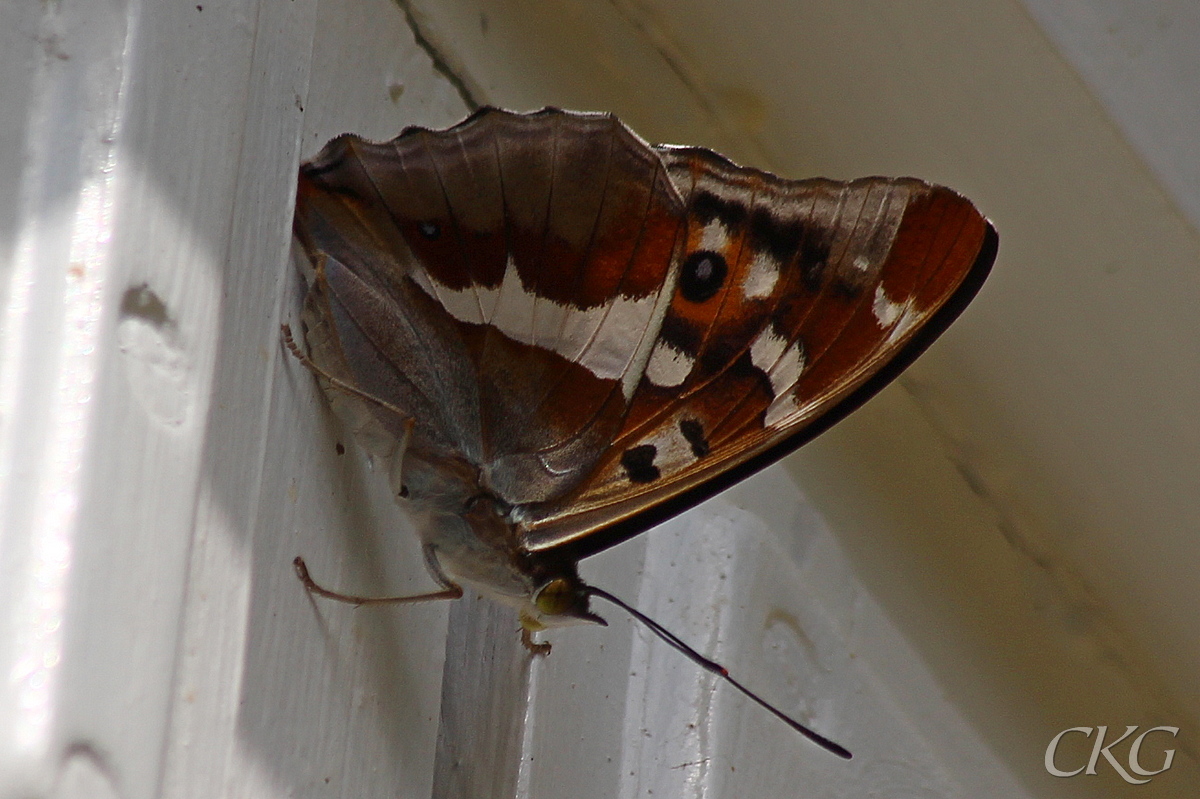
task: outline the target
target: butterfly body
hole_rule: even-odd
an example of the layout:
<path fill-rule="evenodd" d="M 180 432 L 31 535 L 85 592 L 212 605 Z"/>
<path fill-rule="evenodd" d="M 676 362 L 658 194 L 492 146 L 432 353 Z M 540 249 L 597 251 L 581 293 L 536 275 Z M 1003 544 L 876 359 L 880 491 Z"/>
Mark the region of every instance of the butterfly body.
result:
<path fill-rule="evenodd" d="M 445 132 L 411 128 L 389 143 L 373 144 L 351 136 L 338 137 L 300 171 L 295 230 L 312 267 L 304 316 L 309 356 L 320 372 L 354 391 L 326 382 L 328 398 L 364 447 L 385 464 L 395 493 L 413 506 L 431 570 L 442 582 L 464 582 L 519 608 L 530 630 L 572 619 L 594 620 L 575 567 L 578 559 L 628 537 L 697 502 L 805 442 L 876 392 L 939 334 L 978 289 L 995 253 L 995 231 L 968 201 L 951 191 L 913 179 L 787 180 L 734 164 L 708 150 L 648 145 L 612 116 L 547 110 L 528 115 L 485 109 Z"/>

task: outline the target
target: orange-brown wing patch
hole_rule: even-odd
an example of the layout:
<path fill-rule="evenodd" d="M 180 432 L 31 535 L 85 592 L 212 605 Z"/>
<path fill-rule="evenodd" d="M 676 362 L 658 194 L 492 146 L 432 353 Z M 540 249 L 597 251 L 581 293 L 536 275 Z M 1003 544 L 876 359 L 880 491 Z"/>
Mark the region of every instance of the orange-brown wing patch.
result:
<path fill-rule="evenodd" d="M 602 524 L 633 532 L 638 518 L 657 519 L 664 513 L 648 509 L 692 504 L 733 481 L 725 478 L 770 452 L 793 449 L 880 388 L 874 376 L 889 378 L 931 341 L 976 289 L 994 254 L 994 232 L 972 205 L 953 191 L 912 180 L 866 179 L 849 183 L 780 180 L 752 170 L 743 170 L 703 151 L 684 150 L 673 167 L 676 178 L 689 209 L 689 233 L 678 286 L 656 344 L 656 353 L 670 353 L 655 372 L 653 357 L 634 398 L 629 417 L 613 447 L 582 487 L 558 505 L 538 508 L 527 523 L 530 547 L 577 546 Z M 716 253 L 726 269 L 722 281 L 687 295 L 687 262 L 699 253 Z"/>

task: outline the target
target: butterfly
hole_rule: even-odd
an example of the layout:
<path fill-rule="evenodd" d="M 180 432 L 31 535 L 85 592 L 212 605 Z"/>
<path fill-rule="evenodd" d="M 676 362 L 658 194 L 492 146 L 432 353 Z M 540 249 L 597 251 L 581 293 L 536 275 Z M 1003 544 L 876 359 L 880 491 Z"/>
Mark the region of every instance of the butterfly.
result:
<path fill-rule="evenodd" d="M 331 404 L 366 450 L 385 465 L 392 491 L 414 511 L 429 571 L 443 589 L 413 600 L 457 597 L 462 583 L 518 609 L 525 634 L 563 623 L 603 620 L 588 607 L 593 596 L 616 602 L 706 666 L 714 665 L 622 602 L 579 579 L 576 563 L 702 501 L 811 440 L 890 382 L 941 333 L 975 295 L 993 264 L 997 232 L 965 197 L 916 179 L 789 180 L 736 164 L 707 149 L 648 144 L 612 115 L 551 109 L 525 114 L 485 107 L 446 131 L 411 127 L 384 144 L 341 135 L 300 168 L 294 231 L 306 257 L 308 288 L 302 317 L 307 354 L 284 332 L 292 352 L 316 373 Z M 308 587 L 336 598 L 353 599 L 317 587 L 296 560 Z M 822 745 L 839 746 L 802 727 Z"/>

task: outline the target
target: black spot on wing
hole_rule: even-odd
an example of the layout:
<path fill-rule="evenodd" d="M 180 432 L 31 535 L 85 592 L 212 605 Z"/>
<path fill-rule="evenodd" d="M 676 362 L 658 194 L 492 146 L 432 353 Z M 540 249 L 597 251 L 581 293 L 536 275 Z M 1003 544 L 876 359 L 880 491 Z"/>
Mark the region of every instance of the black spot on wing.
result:
<path fill-rule="evenodd" d="M 648 483 L 658 479 L 661 475 L 660 469 L 653 464 L 657 454 L 657 447 L 652 444 L 644 444 L 629 448 L 622 454 L 621 463 L 632 483 Z"/>
<path fill-rule="evenodd" d="M 805 224 L 799 220 L 781 220 L 774 216 L 768 208 L 758 207 L 751 213 L 749 229 L 749 238 L 752 249 L 757 252 L 766 251 L 777 263 L 787 264 L 800 248 L 805 232 Z"/>
<path fill-rule="evenodd" d="M 689 322 L 676 315 L 668 314 L 664 319 L 659 334 L 659 339 L 664 341 L 676 350 L 688 354 L 694 354 L 699 350 L 703 339 L 703 331 L 700 327 Z"/>
<path fill-rule="evenodd" d="M 702 303 L 714 297 L 723 284 L 728 272 L 728 267 L 722 254 L 703 250 L 699 250 L 690 254 L 682 265 L 679 280 L 679 289 L 683 298 L 693 303 Z"/>
<path fill-rule="evenodd" d="M 786 267 L 792 265 L 800 270 L 802 283 L 811 292 L 819 292 L 824 282 L 827 262 L 830 252 L 830 231 L 799 219 L 787 220 L 777 218 L 767 208 L 757 208 L 750 217 L 749 238 L 751 246 L 755 251 L 765 251 L 780 264 Z"/>
<path fill-rule="evenodd" d="M 691 211 L 694 216 L 702 225 L 707 224 L 715 220 L 721 222 L 729 230 L 740 228 L 746 220 L 747 210 L 744 205 L 736 201 L 725 199 L 706 191 L 699 191 L 693 196 L 691 204 Z"/>
<path fill-rule="evenodd" d="M 702 424 L 696 419 L 682 419 L 679 424 L 680 431 L 691 447 L 692 451 L 696 458 L 702 458 L 709 454 L 710 446 L 705 436 Z"/>
<path fill-rule="evenodd" d="M 751 380 L 758 383 L 767 396 L 775 396 L 773 391 L 768 374 L 753 363 L 751 353 L 747 350 L 740 353 L 730 364 L 728 368 L 728 374 L 733 378 L 739 381 Z"/>
<path fill-rule="evenodd" d="M 698 374 L 708 376 L 715 375 L 723 370 L 743 353 L 748 345 L 749 337 L 741 331 L 729 331 L 728 335 L 712 337 L 708 340 L 698 360 Z"/>
<path fill-rule="evenodd" d="M 806 232 L 800 245 L 799 254 L 797 265 L 801 272 L 802 280 L 806 288 L 813 292 L 819 291 L 822 286 L 827 263 L 830 251 L 830 246 L 826 232 L 819 228 L 810 228 Z"/>
<path fill-rule="evenodd" d="M 836 296 L 846 301 L 855 301 L 860 295 L 864 287 L 863 281 L 851 279 L 851 276 L 844 274 L 839 274 L 833 282 L 832 287 Z"/>

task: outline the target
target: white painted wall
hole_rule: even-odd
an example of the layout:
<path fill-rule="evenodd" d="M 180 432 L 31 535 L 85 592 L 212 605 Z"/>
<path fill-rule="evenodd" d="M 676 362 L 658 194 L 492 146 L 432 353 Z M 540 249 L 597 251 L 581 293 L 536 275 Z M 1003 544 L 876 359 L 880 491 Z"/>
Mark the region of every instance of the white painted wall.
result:
<path fill-rule="evenodd" d="M 0 173 L 9 187 L 0 204 L 0 796 L 454 796 L 452 773 L 512 781 L 525 796 L 1104 796 L 1177 797 L 1197 783 L 1197 576 L 1199 342 L 1195 74 L 1196 12 L 1169 0 L 816 5 L 694 0 L 414 1 L 407 14 L 385 0 L 154 3 L 135 0 L 68 0 L 0 7 Z M 559 631 L 552 656 L 527 668 L 501 633 L 479 639 L 495 654 L 443 668 L 448 607 L 357 610 L 309 600 L 291 575 L 290 557 L 303 552 L 320 580 L 351 590 L 404 592 L 429 586 L 404 520 L 321 402 L 312 379 L 280 352 L 277 322 L 294 317 L 301 293 L 287 254 L 295 164 L 342 130 L 385 139 L 407 124 L 448 125 L 464 113 L 463 97 L 413 41 L 413 22 L 476 99 L 526 109 L 548 104 L 616 111 L 649 140 L 704 144 L 788 176 L 914 173 L 964 190 L 995 220 L 1001 256 L 977 303 L 899 383 L 797 456 L 687 515 L 582 565 L 585 577 L 631 599 L 784 706 L 854 750 L 850 765 L 822 753 L 610 612 L 611 628 Z M 1113 775 L 1052 779 L 1041 757 L 1055 731 L 1098 724 L 1181 726 L 1174 768 L 1135 789 Z M 522 741 L 437 740 L 443 693 L 523 724 Z M 504 675 L 510 689 L 483 691 L 485 675 Z M 467 603 L 450 624 L 457 630 L 477 614 Z"/>

